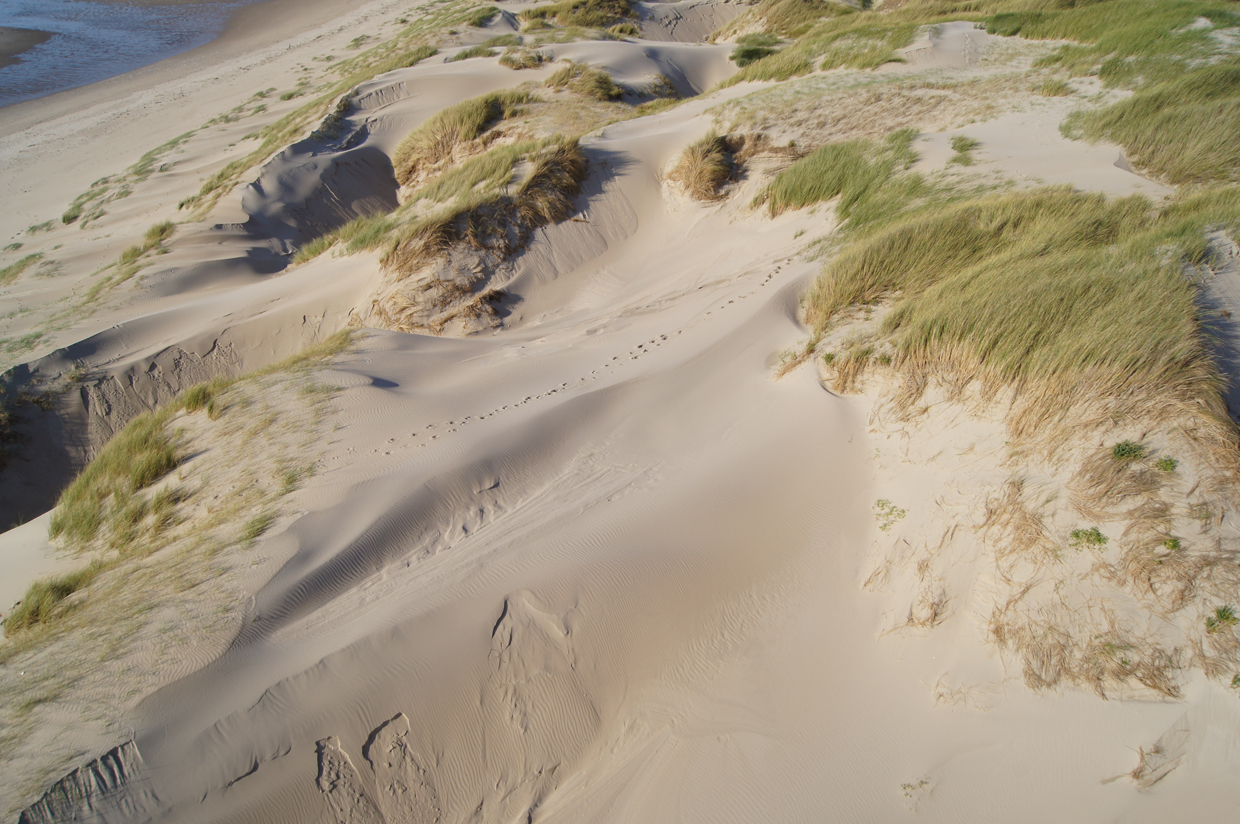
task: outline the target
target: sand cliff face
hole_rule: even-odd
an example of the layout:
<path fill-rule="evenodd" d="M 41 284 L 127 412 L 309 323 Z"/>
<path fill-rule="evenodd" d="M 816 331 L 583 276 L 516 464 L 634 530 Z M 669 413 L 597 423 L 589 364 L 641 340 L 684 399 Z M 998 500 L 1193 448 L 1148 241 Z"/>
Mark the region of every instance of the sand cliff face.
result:
<path fill-rule="evenodd" d="M 807 353 L 802 296 L 841 240 L 833 203 L 771 214 L 759 205 L 772 177 L 817 146 L 915 129 L 909 168 L 960 193 L 1063 183 L 1116 196 L 1172 192 L 1135 172 L 1114 145 L 1068 141 L 1058 125 L 1088 95 L 1119 97 L 1084 77 L 1067 98 L 1031 92 L 1039 61 L 1059 45 L 993 36 L 965 21 L 916 30 L 895 63 L 727 87 L 735 44 L 702 42 L 735 18 L 734 36 L 761 29 L 745 5 L 688 0 L 635 5 L 639 37 L 520 34 L 514 6 L 471 28 L 449 8 L 373 2 L 255 53 L 203 70 L 168 66 L 120 100 L 32 126 L 0 142 L 0 168 L 30 193 L 0 227 L 40 259 L 3 289 L 13 391 L 53 391 L 50 402 L 17 406 L 15 456 L 0 471 L 0 507 L 13 521 L 44 513 L 69 479 L 134 417 L 172 402 L 180 465 L 140 495 L 151 502 L 126 529 L 110 522 L 83 547 L 110 567 L 63 603 L 62 622 L 0 646 L 5 815 L 23 821 L 512 822 L 787 820 L 1153 820 L 1186 808 L 1205 815 L 1235 808 L 1234 741 L 1240 710 L 1221 673 L 1240 663 L 1230 635 L 1204 631 L 1201 616 L 1236 590 L 1232 501 L 1188 457 L 1173 480 L 1142 458 L 1106 485 L 1096 472 L 1113 441 L 1132 436 L 1188 456 L 1174 427 L 1076 430 L 1051 451 L 1012 437 L 1007 394 L 932 384 L 909 405 L 903 377 L 876 361 L 841 392 L 839 364 L 785 369 Z M 403 139 L 453 105 L 520 85 L 534 97 L 485 122 L 407 181 L 392 165 Z M 1178 562 L 1152 556 L 1145 577 L 1120 574 L 1135 524 L 1163 518 L 1211 568 L 1192 592 L 1170 589 Z M 531 218 L 542 140 L 580 134 L 568 209 Z M 705 201 L 685 187 L 681 152 L 712 134 L 728 135 L 726 165 Z M 55 547 L 28 529 L 1 537 L 0 554 L 27 582 L 46 569 Z M 1221 311 L 1234 304 L 1234 243 L 1219 229 L 1200 275 Z M 887 305 L 859 307 L 819 342 L 821 352 L 855 349 L 878 333 Z M 614 100 L 545 84 L 569 62 L 594 65 L 622 86 Z M 439 197 L 430 184 L 510 149 L 516 154 L 497 185 L 480 173 L 461 197 Z M 1065 550 L 1088 503 L 1116 540 L 1108 554 Z M 412 49 L 404 25 L 441 50 L 334 89 L 349 72 Z M 347 346 L 272 367 L 343 329 L 354 330 Z M 537 66 L 514 71 L 498 61 L 519 35 Z M 302 123 L 249 167 L 241 162 L 285 122 Z M 215 375 L 228 378 L 197 406 L 176 398 Z M 380 218 L 394 245 L 349 244 Z M 38 228 L 94 181 L 75 218 Z M 467 48 L 505 35 L 492 56 L 452 60 Z M 951 141 L 963 135 L 981 142 L 969 167 Z M 156 242 L 143 234 L 169 216 L 182 222 Z"/>

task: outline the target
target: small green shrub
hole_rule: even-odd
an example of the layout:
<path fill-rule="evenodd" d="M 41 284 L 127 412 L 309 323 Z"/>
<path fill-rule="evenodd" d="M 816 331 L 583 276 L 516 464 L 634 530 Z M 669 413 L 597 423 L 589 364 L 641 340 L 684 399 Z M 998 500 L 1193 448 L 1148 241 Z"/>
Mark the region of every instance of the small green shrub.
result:
<path fill-rule="evenodd" d="M 1181 541 L 1177 538 L 1171 537 L 1166 537 L 1161 543 L 1162 546 L 1167 549 L 1173 551 L 1179 551 L 1182 547 Z"/>
<path fill-rule="evenodd" d="M 1130 441 L 1123 441 L 1114 445 L 1112 452 L 1112 456 L 1119 461 L 1133 461 L 1142 458 L 1146 453 L 1146 448 L 1142 445 L 1138 443 Z"/>
<path fill-rule="evenodd" d="M 892 134 L 884 141 L 855 140 L 825 145 L 797 161 L 776 176 L 757 198 L 754 205 L 766 204 L 772 217 L 789 210 L 802 208 L 838 197 L 837 214 L 847 219 L 854 211 L 879 202 L 883 196 L 903 189 L 890 183 L 897 172 L 908 168 L 917 159 L 911 145 L 917 130 L 906 129 Z"/>
<path fill-rule="evenodd" d="M 149 412 L 137 417 L 107 443 L 96 457 L 62 494 L 53 513 L 48 536 L 54 538 L 61 536 L 84 543 L 96 537 L 109 510 L 123 509 L 132 493 L 146 487 L 177 465 L 177 453 L 172 440 L 165 431 L 165 425 L 175 408 L 168 406 L 158 412 Z"/>
<path fill-rule="evenodd" d="M 1235 625 L 1238 619 L 1232 606 L 1222 606 L 1215 609 L 1214 613 L 1207 617 L 1205 621 L 1207 632 L 1212 633 L 1218 632 L 1227 627 Z"/>
<path fill-rule="evenodd" d="M 490 38 L 481 45 L 493 48 L 518 47 L 522 45 L 522 40 L 520 36 L 516 34 L 509 33 Z"/>
<path fill-rule="evenodd" d="M 1088 529 L 1075 529 L 1070 532 L 1070 545 L 1074 548 L 1088 547 L 1095 548 L 1105 546 L 1109 539 L 1096 527 L 1092 527 Z"/>
<path fill-rule="evenodd" d="M 1179 464 L 1176 459 L 1165 455 L 1156 462 L 1156 468 L 1165 472 L 1175 472 Z"/>

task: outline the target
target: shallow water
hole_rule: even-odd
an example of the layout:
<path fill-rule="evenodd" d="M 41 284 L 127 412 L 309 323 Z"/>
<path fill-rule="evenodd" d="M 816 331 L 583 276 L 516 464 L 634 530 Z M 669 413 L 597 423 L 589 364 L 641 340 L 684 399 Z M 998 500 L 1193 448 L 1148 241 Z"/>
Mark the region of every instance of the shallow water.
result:
<path fill-rule="evenodd" d="M 5 106 L 98 81 L 133 70 L 206 43 L 221 32 L 231 12 L 253 0 L 165 6 L 148 6 L 68 0 L 0 0 L 0 25 L 51 32 L 51 39 L 24 52 L 17 63 L 0 69 L 0 106 Z"/>

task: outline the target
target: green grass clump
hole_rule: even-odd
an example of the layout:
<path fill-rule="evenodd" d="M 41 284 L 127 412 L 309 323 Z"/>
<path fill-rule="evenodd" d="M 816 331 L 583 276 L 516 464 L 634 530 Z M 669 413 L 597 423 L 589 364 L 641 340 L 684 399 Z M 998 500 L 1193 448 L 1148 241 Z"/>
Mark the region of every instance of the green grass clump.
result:
<path fill-rule="evenodd" d="M 758 26 L 765 32 L 789 38 L 797 38 L 805 34 L 820 20 L 850 14 L 857 10 L 845 5 L 827 0 L 764 0 L 716 34 L 725 36 L 730 32 Z"/>
<path fill-rule="evenodd" d="M 537 7 L 521 12 L 520 17 L 525 21 L 546 23 L 554 21 L 558 26 L 605 29 L 620 23 L 637 19 L 638 15 L 626 0 L 561 0 L 561 2 Z"/>
<path fill-rule="evenodd" d="M 533 69 L 540 67 L 548 61 L 548 55 L 536 49 L 513 47 L 509 47 L 499 59 L 499 65 L 515 70 Z"/>
<path fill-rule="evenodd" d="M 16 280 L 28 269 L 44 257 L 43 253 L 34 253 L 23 257 L 14 263 L 0 269 L 0 286 L 10 284 Z"/>
<path fill-rule="evenodd" d="M 382 264 L 391 271 L 410 272 L 441 253 L 452 244 L 462 242 L 487 247 L 501 256 L 506 256 L 525 244 L 533 230 L 565 219 L 575 212 L 574 199 L 586 174 L 586 159 L 576 139 L 557 137 L 531 143 L 532 148 L 520 158 L 528 162 L 528 175 L 514 192 L 460 195 L 440 211 L 400 223 L 386 243 Z"/>
<path fill-rule="evenodd" d="M 779 42 L 779 37 L 773 34 L 755 33 L 745 35 L 738 38 L 736 47 L 729 58 L 736 63 L 738 67 L 742 68 L 777 52 L 775 47 Z"/>
<path fill-rule="evenodd" d="M 1181 541 L 1177 538 L 1171 537 L 1167 537 L 1161 543 L 1162 547 L 1174 552 L 1175 551 L 1179 551 L 1182 547 Z"/>
<path fill-rule="evenodd" d="M 1222 606 L 1215 609 L 1214 613 L 1206 618 L 1205 625 L 1206 623 L 1207 632 L 1212 633 L 1218 632 L 1227 627 L 1236 625 L 1238 620 L 1233 607 L 1229 606 Z"/>
<path fill-rule="evenodd" d="M 545 81 L 546 87 L 559 89 L 566 88 L 581 95 L 602 101 L 618 100 L 623 94 L 625 90 L 616 83 L 607 72 L 583 63 L 569 63 Z"/>
<path fill-rule="evenodd" d="M 495 51 L 485 44 L 481 44 L 463 50 L 447 60 L 447 62 L 456 62 L 474 58 L 479 58 L 492 57 L 496 55 Z"/>
<path fill-rule="evenodd" d="M 1179 464 L 1176 459 L 1168 456 L 1159 458 L 1155 465 L 1158 470 L 1166 472 L 1175 472 Z"/>
<path fill-rule="evenodd" d="M 434 165 L 446 159 L 458 145 L 475 139 L 494 124 L 516 114 L 519 105 L 530 101 L 532 97 L 528 91 L 504 90 L 469 99 L 440 111 L 408 135 L 397 148 L 392 159 L 396 178 L 402 185 L 408 183 L 420 167 Z"/>
<path fill-rule="evenodd" d="M 38 580 L 31 584 L 21 601 L 3 621 L 5 634 L 10 636 L 19 631 L 51 622 L 59 604 L 68 596 L 88 586 L 97 577 L 102 567 L 95 562 L 85 568 L 62 575 Z"/>
<path fill-rule="evenodd" d="M 84 544 L 96 537 L 110 510 L 121 511 L 129 504 L 132 494 L 146 487 L 177 465 L 177 455 L 174 443 L 164 429 L 175 408 L 168 407 L 161 411 L 144 413 L 133 420 L 102 449 L 99 454 L 60 496 L 50 524 L 49 538 L 62 536 Z"/>
<path fill-rule="evenodd" d="M 1240 60 L 1196 69 L 1176 78 L 1147 86 L 1127 99 L 1098 111 L 1074 113 L 1064 126 L 1069 134 L 1081 134 L 1093 140 L 1105 139 L 1122 145 L 1130 161 L 1161 179 L 1176 185 L 1240 181 L 1240 142 L 1234 138 L 1240 131 Z"/>
<path fill-rule="evenodd" d="M 1226 50 L 1212 31 L 1240 25 L 1240 14 L 1233 4 L 1195 0 L 1108 0 L 1104 1 L 1053 5 L 1027 2 L 1025 10 L 1003 10 L 998 2 L 985 4 L 999 12 L 986 19 L 988 33 L 1042 40 L 1069 40 L 1075 45 L 1064 46 L 1041 64 L 1060 66 L 1079 76 L 1096 71 L 1105 84 L 1129 86 L 1174 78 L 1201 60 Z M 1210 21 L 1209 28 L 1188 28 L 1202 17 Z"/>
<path fill-rule="evenodd" d="M 621 22 L 608 27 L 607 34 L 615 38 L 620 39 L 628 37 L 639 38 L 642 33 L 641 29 L 637 24 L 630 22 Z"/>
<path fill-rule="evenodd" d="M 911 147 L 916 131 L 906 128 L 879 142 L 857 140 L 825 145 L 795 162 L 777 176 L 757 198 L 755 205 L 765 203 L 771 215 L 776 216 L 788 210 L 801 208 L 840 197 L 836 213 L 847 219 L 855 212 L 873 212 L 883 198 L 899 189 L 902 194 L 908 194 L 907 185 L 920 186 L 919 178 L 899 184 L 892 184 L 897 172 L 908 168 L 917 158 Z"/>
<path fill-rule="evenodd" d="M 1046 97 L 1063 97 L 1070 96 L 1074 93 L 1072 87 L 1062 80 L 1054 79 L 1048 79 L 1035 87 L 1035 91 L 1040 95 Z"/>
<path fill-rule="evenodd" d="M 1105 546 L 1108 542 L 1108 538 L 1096 527 L 1092 527 L 1088 529 L 1075 529 L 1070 532 L 1070 545 L 1075 548 L 1088 547 L 1100 547 Z"/>
<path fill-rule="evenodd" d="M 499 9 L 492 7 L 478 7 L 470 12 L 464 22 L 471 27 L 479 28 L 484 26 L 499 14 Z"/>
<path fill-rule="evenodd" d="M 259 537 L 271 526 L 275 519 L 275 514 L 269 511 L 258 514 L 246 521 L 241 532 L 241 540 L 246 543 L 256 540 Z"/>
<path fill-rule="evenodd" d="M 827 265 L 806 299 L 806 316 L 819 334 L 837 314 L 851 306 L 894 300 L 881 331 L 894 345 L 896 367 L 924 375 L 937 374 L 976 379 L 991 387 L 1015 386 L 1039 414 L 1061 414 L 1075 403 L 1106 398 L 1115 414 L 1193 408 L 1224 421 L 1218 375 L 1196 307 L 1196 287 L 1180 273 L 1180 260 L 1201 257 L 1206 227 L 1240 223 L 1240 199 L 1233 189 L 1188 194 L 1158 210 L 1142 197 L 1113 199 L 1060 187 L 1008 195 L 994 195 L 951 205 L 928 205 L 858 231 L 859 237 Z"/>
<path fill-rule="evenodd" d="M 951 138 L 950 144 L 955 154 L 947 163 L 968 166 L 975 163 L 972 153 L 980 144 L 978 140 L 962 135 L 956 135 Z"/>
<path fill-rule="evenodd" d="M 1138 443 L 1130 441 L 1125 441 L 1115 444 L 1112 450 L 1112 455 L 1116 461 L 1132 461 L 1142 458 L 1146 453 L 1146 448 L 1142 445 Z"/>

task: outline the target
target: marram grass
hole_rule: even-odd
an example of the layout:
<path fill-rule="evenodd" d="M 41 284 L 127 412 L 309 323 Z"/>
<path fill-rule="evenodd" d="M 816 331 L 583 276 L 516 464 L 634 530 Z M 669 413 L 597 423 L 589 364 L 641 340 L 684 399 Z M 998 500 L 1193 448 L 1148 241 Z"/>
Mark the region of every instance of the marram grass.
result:
<path fill-rule="evenodd" d="M 892 301 L 881 332 L 894 348 L 893 366 L 909 374 L 978 381 L 991 388 L 1015 386 L 1030 415 L 1013 421 L 1014 428 L 1035 425 L 1082 402 L 1104 401 L 1115 414 L 1174 414 L 1191 409 L 1208 417 L 1226 417 L 1220 399 L 1220 380 L 1197 309 L 1195 284 L 1183 274 L 1181 260 L 1200 260 L 1205 228 L 1240 222 L 1240 204 L 1232 189 L 1200 193 L 1158 208 L 1140 196 L 1114 199 L 1061 187 L 990 197 L 917 211 L 861 234 L 827 265 L 806 298 L 807 319 L 819 335 L 848 307 Z"/>

